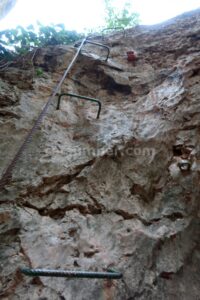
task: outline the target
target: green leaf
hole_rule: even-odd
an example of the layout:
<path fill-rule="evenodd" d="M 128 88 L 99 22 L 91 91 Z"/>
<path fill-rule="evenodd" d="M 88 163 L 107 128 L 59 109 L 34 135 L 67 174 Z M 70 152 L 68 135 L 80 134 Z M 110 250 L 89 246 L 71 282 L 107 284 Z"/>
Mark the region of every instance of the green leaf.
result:
<path fill-rule="evenodd" d="M 14 58 L 18 55 L 22 55 L 26 53 L 31 50 L 31 46 L 34 47 L 41 47 L 49 45 L 66 44 L 72 43 L 81 38 L 81 35 L 73 31 L 67 31 L 62 23 L 60 24 L 48 26 L 44 26 L 38 22 L 39 30 L 35 31 L 33 25 L 28 26 L 26 29 L 21 26 L 18 26 L 14 29 L 6 30 L 0 32 L 0 55 L 1 59 L 6 58 L 4 59 L 8 59 Z M 9 47 L 9 49 L 13 49 L 8 51 L 6 47 Z"/>
<path fill-rule="evenodd" d="M 121 27 L 127 28 L 135 25 L 139 23 L 139 15 L 131 10 L 131 4 L 130 0 L 126 2 L 125 3 L 121 11 L 118 12 L 114 6 L 113 1 L 111 0 L 104 0 L 105 8 L 105 22 L 107 27 Z"/>

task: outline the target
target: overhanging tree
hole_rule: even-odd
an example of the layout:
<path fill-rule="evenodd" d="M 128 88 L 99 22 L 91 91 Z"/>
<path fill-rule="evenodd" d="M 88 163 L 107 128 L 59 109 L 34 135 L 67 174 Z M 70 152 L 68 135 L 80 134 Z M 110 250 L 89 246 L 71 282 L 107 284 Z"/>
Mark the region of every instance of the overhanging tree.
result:
<path fill-rule="evenodd" d="M 121 10 L 117 9 L 114 5 L 113 0 L 104 0 L 105 6 L 105 16 L 106 26 L 111 28 L 122 27 L 127 28 L 132 27 L 138 24 L 139 22 L 139 14 L 135 12 L 133 12 L 131 6 L 131 2 L 129 1 L 126 2 Z"/>
<path fill-rule="evenodd" d="M 70 44 L 80 39 L 83 36 L 74 31 L 70 31 L 66 30 L 63 24 L 54 25 L 48 26 L 44 26 L 38 22 L 38 26 L 37 30 L 31 25 L 26 28 L 21 27 L 23 26 L 18 26 L 14 29 L 10 29 L 6 30 L 0 32 L 0 61 L 9 60 L 14 60 L 17 56 L 23 55 L 27 53 L 34 48 L 47 46 L 50 45 L 66 44 Z"/>

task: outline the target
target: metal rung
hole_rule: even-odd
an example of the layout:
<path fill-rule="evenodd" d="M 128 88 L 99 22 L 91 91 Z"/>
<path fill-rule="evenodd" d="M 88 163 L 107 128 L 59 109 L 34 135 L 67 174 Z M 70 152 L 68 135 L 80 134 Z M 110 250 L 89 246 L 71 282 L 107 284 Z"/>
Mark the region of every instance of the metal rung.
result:
<path fill-rule="evenodd" d="M 107 51 L 107 55 L 105 61 L 107 61 L 109 57 L 110 53 L 110 48 L 106 45 L 99 43 L 90 41 L 86 38 L 84 42 L 84 44 L 88 43 L 94 45 L 105 48 Z M 73 46 L 77 47 L 80 46 L 80 43 L 77 43 Z"/>
<path fill-rule="evenodd" d="M 84 38 L 81 43 L 74 56 L 70 63 L 66 69 L 62 77 L 56 86 L 49 98 L 47 102 L 44 106 L 42 110 L 34 123 L 33 127 L 28 131 L 27 135 L 13 158 L 7 167 L 2 176 L 2 178 L 0 178 L 0 192 L 2 188 L 3 189 L 6 184 L 9 184 L 12 178 L 12 173 L 15 168 L 17 163 L 22 156 L 27 147 L 32 141 L 33 136 L 38 129 L 43 119 L 46 115 L 49 107 L 52 102 L 53 102 L 54 98 L 60 90 L 61 87 L 65 79 L 69 73 L 72 68 L 74 64 L 77 60 L 83 46 L 85 42 L 86 38 Z"/>
<path fill-rule="evenodd" d="M 80 278 L 99 279 L 121 279 L 122 277 L 122 273 L 113 270 L 109 270 L 106 272 L 96 272 L 76 271 L 58 270 L 38 269 L 24 268 L 20 268 L 20 270 L 24 275 L 31 276 L 38 276 L 57 277 L 76 278 Z"/>
<path fill-rule="evenodd" d="M 63 96 L 69 96 L 81 99 L 88 101 L 94 102 L 98 104 L 99 107 L 97 115 L 97 119 L 99 118 L 101 110 L 101 106 L 102 108 L 100 100 L 93 98 L 88 97 L 75 94 L 71 93 L 61 93 L 63 94 L 59 94 L 58 99 L 58 101 L 56 109 L 58 110 L 60 109 L 60 105 L 61 99 Z"/>
<path fill-rule="evenodd" d="M 88 43 L 94 45 L 105 48 L 106 50 L 107 48 L 107 56 L 105 60 L 106 62 L 108 60 L 110 53 L 110 48 L 106 45 L 100 43 L 88 41 L 87 38 L 84 43 L 84 44 Z"/>

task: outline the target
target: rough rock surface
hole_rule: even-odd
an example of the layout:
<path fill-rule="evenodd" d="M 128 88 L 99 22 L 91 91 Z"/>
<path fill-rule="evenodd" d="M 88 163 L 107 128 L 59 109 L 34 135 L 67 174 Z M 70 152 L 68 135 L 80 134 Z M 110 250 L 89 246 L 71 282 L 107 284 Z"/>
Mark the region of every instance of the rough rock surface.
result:
<path fill-rule="evenodd" d="M 60 110 L 56 110 L 56 99 L 28 148 L 14 170 L 11 184 L 6 186 L 0 193 L 0 299 L 5 300 L 33 299 L 100 300 L 147 300 L 200 299 L 200 232 L 199 227 L 200 153 L 200 11 L 194 11 L 157 26 L 141 26 L 128 30 L 124 38 L 120 33 L 109 35 L 104 42 L 112 46 L 109 61 L 104 61 L 105 51 L 92 46 L 86 46 L 62 88 L 62 92 L 72 92 L 102 99 L 102 112 L 99 120 L 96 119 L 97 108 L 95 104 L 68 98 L 63 98 Z M 35 57 L 35 66 L 45 70 L 40 78 L 33 73 L 10 67 L 1 74 L 0 95 L 0 165 L 2 174 L 38 115 L 55 85 L 75 52 L 73 47 L 60 46 L 41 49 Z M 37 277 L 33 278 L 23 276 L 18 269 L 22 267 L 101 271 L 111 267 L 123 273 L 123 279 L 118 281 Z M 126 61 L 126 51 L 136 49 L 138 58 L 134 63 Z M 96 37 L 95 41 L 100 42 L 100 37 Z"/>

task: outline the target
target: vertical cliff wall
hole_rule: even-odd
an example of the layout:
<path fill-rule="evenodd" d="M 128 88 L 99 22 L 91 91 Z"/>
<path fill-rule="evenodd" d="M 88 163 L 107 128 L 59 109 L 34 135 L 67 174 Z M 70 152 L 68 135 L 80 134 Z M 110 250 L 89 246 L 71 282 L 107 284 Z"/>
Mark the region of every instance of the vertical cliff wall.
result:
<path fill-rule="evenodd" d="M 35 299 L 90 300 L 95 299 L 136 300 L 199 299 L 200 257 L 199 203 L 200 155 L 200 10 L 184 15 L 161 25 L 149 27 L 141 26 L 126 31 L 125 37 L 122 33 L 109 35 L 104 42 L 112 48 L 108 61 L 104 62 L 105 52 L 92 46 L 86 46 L 62 88 L 62 92 L 71 92 L 97 98 L 103 102 L 100 119 L 96 119 L 97 105 L 66 97 L 62 99 L 60 110 L 56 110 L 56 98 L 28 148 L 14 170 L 12 180 L 0 193 L 0 296 L 1 300 Z M 56 83 L 75 53 L 74 47 L 59 46 L 39 49 L 34 59 L 34 69 L 25 60 L 0 72 L 0 164 L 2 174 L 36 119 Z M 22 267 L 100 271 L 110 268 L 123 272 L 123 279 L 118 281 L 52 278 L 40 277 L 32 278 L 23 276 L 18 269 Z M 133 49 L 137 52 L 137 61 L 127 62 L 126 52 Z M 101 37 L 95 37 L 94 41 L 101 42 Z M 34 72 L 38 68 L 42 68 L 42 72 Z"/>

